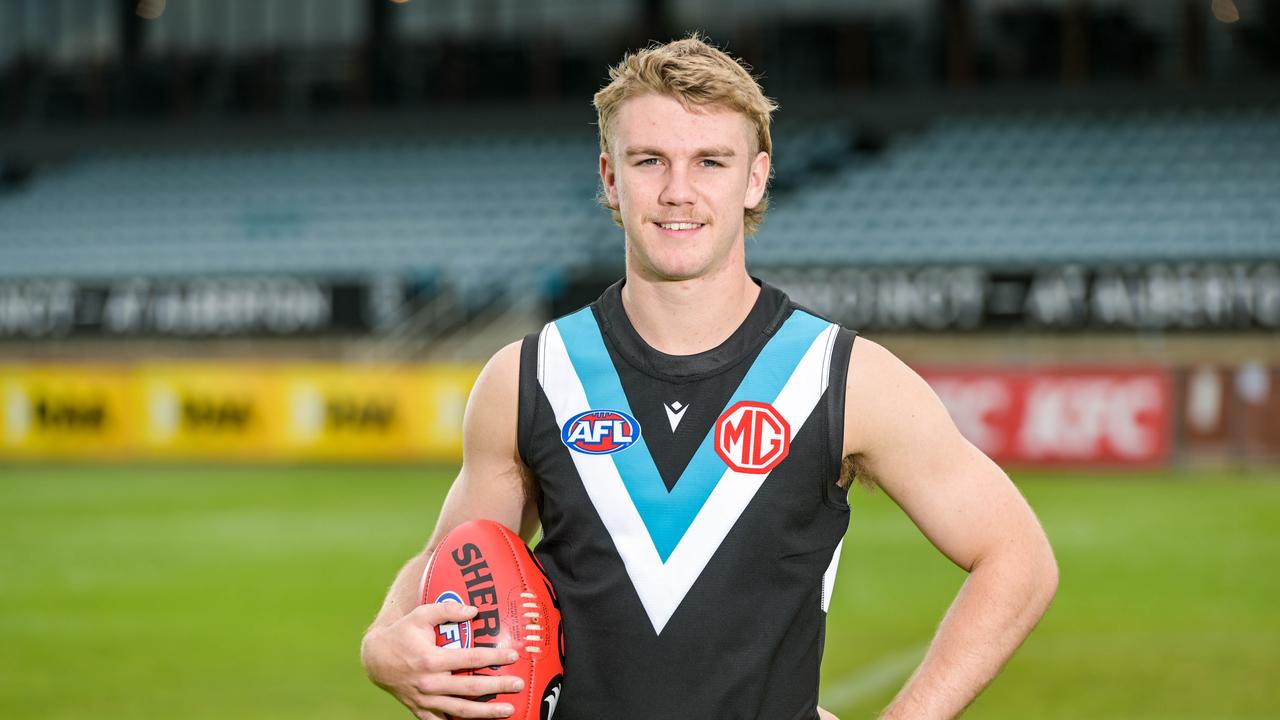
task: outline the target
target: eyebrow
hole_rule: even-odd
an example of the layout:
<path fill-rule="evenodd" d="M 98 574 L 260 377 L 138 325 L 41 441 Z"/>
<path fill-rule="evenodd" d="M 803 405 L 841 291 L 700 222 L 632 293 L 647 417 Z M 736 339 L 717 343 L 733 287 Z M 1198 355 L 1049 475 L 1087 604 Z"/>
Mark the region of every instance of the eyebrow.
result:
<path fill-rule="evenodd" d="M 693 154 L 696 157 L 731 157 L 735 156 L 734 150 L 727 146 L 713 146 L 715 147 L 702 148 L 695 150 Z M 644 146 L 637 147 L 628 147 L 625 151 L 624 155 L 628 157 L 641 156 L 653 156 L 666 157 L 666 153 L 658 149 Z"/>

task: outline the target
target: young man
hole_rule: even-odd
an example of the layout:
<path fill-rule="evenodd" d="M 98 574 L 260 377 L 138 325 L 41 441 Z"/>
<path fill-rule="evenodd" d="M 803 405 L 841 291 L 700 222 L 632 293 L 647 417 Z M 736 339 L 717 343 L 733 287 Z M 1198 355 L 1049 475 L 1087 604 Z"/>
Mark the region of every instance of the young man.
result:
<path fill-rule="evenodd" d="M 415 590 L 430 551 L 445 533 L 470 518 L 493 518 L 529 538 L 542 525 L 537 552 L 560 596 L 567 647 L 565 680 L 556 720 L 624 720 L 628 718 L 803 720 L 833 717 L 816 706 L 826 607 L 849 510 L 845 496 L 853 472 L 885 489 L 940 551 L 970 573 L 921 664 L 883 718 L 949 718 L 959 713 L 996 674 L 1044 613 L 1057 585 L 1056 565 L 1049 544 L 1029 507 L 1002 471 L 960 435 L 935 395 L 919 377 L 885 349 L 795 306 L 779 291 L 748 276 L 743 239 L 762 221 L 771 160 L 770 116 L 774 106 L 738 62 L 694 37 L 629 55 L 611 73 L 612 82 L 594 97 L 599 116 L 601 196 L 625 231 L 626 277 L 595 303 L 498 352 L 479 376 L 466 413 L 463 463 L 426 550 L 403 567 L 362 646 L 368 675 L 420 717 L 506 717 L 511 706 L 468 698 L 518 689 L 514 677 L 453 677 L 451 670 L 509 663 L 508 650 L 438 650 L 432 625 L 467 618 L 474 610 L 454 604 L 416 606 Z M 591 410 L 629 420 L 607 454 L 575 432 Z"/>

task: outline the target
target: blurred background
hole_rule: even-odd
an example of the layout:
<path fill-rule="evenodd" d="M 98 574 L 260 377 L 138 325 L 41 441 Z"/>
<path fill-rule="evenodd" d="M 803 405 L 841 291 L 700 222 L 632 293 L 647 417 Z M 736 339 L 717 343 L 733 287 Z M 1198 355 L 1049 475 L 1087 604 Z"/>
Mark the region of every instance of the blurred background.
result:
<path fill-rule="evenodd" d="M 625 51 L 698 30 L 748 64 L 778 103 L 771 211 L 747 251 L 752 273 L 895 351 L 932 383 L 965 435 L 1007 468 L 1040 515 L 1059 554 L 1063 585 L 1049 616 L 969 714 L 986 718 L 1280 718 L 1280 312 L 1280 4 L 1263 0 L 168 0 L 0 0 L 0 718 L 328 718 L 408 716 L 362 677 L 357 644 L 401 562 L 423 545 L 459 462 L 462 407 L 481 364 L 495 349 L 588 302 L 622 274 L 622 233 L 595 202 L 598 144 L 590 98 Z M 822 703 L 846 718 L 873 718 L 910 673 L 963 578 L 881 493 L 859 492 L 829 620 Z"/>

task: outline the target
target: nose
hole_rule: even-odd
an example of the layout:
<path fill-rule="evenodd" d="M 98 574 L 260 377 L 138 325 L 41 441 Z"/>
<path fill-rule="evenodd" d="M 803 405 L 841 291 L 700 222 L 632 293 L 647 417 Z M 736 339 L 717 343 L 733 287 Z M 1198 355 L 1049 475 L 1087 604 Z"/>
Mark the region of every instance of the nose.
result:
<path fill-rule="evenodd" d="M 688 176 L 688 172 L 678 164 L 674 164 L 668 171 L 666 175 L 666 181 L 658 200 L 665 206 L 674 206 L 691 205 L 696 202 L 696 194 Z"/>

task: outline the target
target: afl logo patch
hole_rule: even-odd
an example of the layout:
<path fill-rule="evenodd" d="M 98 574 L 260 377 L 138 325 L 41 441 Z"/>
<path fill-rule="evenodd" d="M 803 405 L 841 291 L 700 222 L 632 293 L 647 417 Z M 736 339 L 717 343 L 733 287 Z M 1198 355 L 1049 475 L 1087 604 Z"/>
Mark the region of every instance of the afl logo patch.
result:
<path fill-rule="evenodd" d="M 785 418 L 771 404 L 744 400 L 733 405 L 717 419 L 715 427 L 715 451 L 729 467 L 738 472 L 756 474 L 763 474 L 769 472 L 785 459 L 789 453 L 791 430 Z"/>
<path fill-rule="evenodd" d="M 454 649 L 466 649 L 472 647 L 472 634 L 471 621 L 467 620 L 460 623 L 442 623 L 436 626 L 437 646 Z M 462 604 L 464 599 L 457 593 L 452 591 L 445 591 L 434 601 L 438 603 L 451 602 Z"/>
<path fill-rule="evenodd" d="M 595 455 L 615 453 L 631 446 L 639 439 L 641 432 L 639 423 L 629 414 L 616 410 L 590 410 L 574 416 L 562 427 L 562 440 L 567 447 L 576 452 Z"/>

